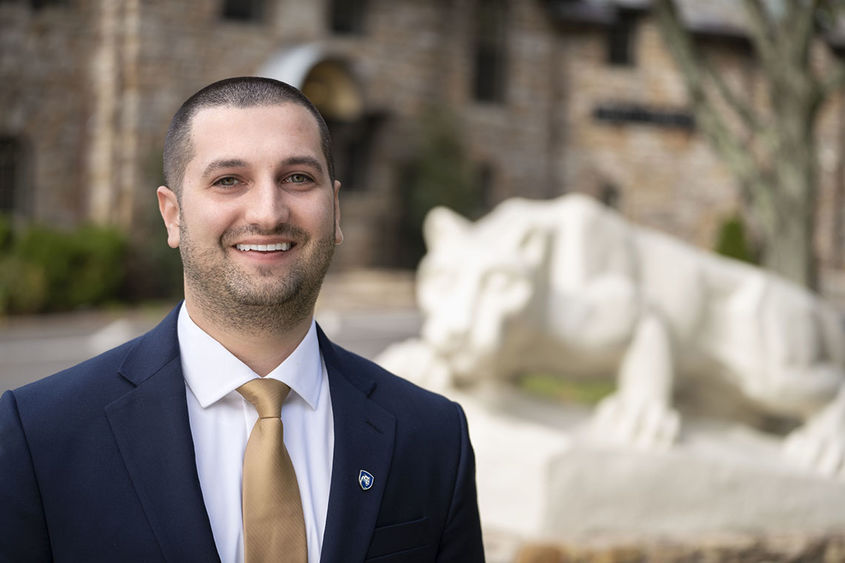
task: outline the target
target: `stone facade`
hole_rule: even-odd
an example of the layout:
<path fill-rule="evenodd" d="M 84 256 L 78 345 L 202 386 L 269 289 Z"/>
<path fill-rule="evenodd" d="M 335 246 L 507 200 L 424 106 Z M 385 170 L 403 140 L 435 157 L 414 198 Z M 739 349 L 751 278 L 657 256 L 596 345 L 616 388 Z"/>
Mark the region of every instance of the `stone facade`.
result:
<path fill-rule="evenodd" d="M 88 219 L 117 223 L 139 232 L 155 221 L 154 189 L 160 180 L 159 154 L 168 121 L 182 99 L 205 84 L 224 77 L 259 73 L 274 57 L 303 45 L 318 46 L 324 60 L 336 61 L 351 77 L 363 102 L 364 129 L 350 137 L 353 148 L 366 136 L 366 152 L 349 153 L 366 161 L 342 198 L 346 242 L 338 254 L 338 267 L 393 265 L 403 165 L 414 155 L 421 113 L 432 103 L 453 109 L 470 160 L 485 173 L 484 210 L 511 196 L 542 198 L 576 190 L 611 199 L 629 218 L 711 248 L 718 225 L 740 205 L 732 177 L 693 128 L 684 125 L 685 90 L 648 10 L 637 10 L 630 29 L 631 60 L 624 64 L 608 64 L 610 29 L 606 22 L 576 23 L 560 20 L 543 1 L 456 0 L 452 2 L 407 0 L 371 0 L 355 3 L 364 7 L 358 33 L 337 33 L 328 22 L 332 0 L 267 0 L 245 4 L 262 7 L 251 20 L 224 18 L 224 0 L 52 0 L 5 0 L 0 3 L 0 136 L 18 139 L 26 149 L 19 183 L 18 214 L 55 224 L 72 225 Z M 820 127 L 823 188 L 820 200 L 818 248 L 824 264 L 836 265 L 842 242 L 834 231 L 842 205 L 836 194 L 842 183 L 842 108 L 831 102 Z M 472 93 L 481 9 L 503 8 L 506 19 L 500 46 L 505 78 L 499 102 L 478 102 Z M 735 39 L 710 41 L 727 77 L 739 84 L 754 83 L 754 63 Z M 620 109 L 648 109 L 652 119 L 618 119 Z"/>

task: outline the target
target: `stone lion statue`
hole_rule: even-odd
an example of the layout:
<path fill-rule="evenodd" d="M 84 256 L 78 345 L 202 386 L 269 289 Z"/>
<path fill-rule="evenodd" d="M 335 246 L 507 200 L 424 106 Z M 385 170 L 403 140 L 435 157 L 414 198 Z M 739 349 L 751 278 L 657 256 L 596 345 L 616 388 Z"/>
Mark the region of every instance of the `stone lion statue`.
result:
<path fill-rule="evenodd" d="M 793 460 L 827 474 L 845 477 L 845 337 L 841 315 L 816 295 L 761 269 L 699 250 L 661 233 L 631 224 L 617 213 L 584 195 L 569 194 L 552 201 L 508 200 L 475 224 L 442 207 L 430 211 L 423 230 L 428 250 L 418 270 L 418 300 L 424 319 L 420 337 L 390 347 L 378 359 L 385 367 L 423 385 L 436 388 L 465 387 L 483 380 L 509 379 L 530 372 L 554 372 L 570 377 L 616 376 L 616 392 L 598 403 L 591 428 L 603 439 L 646 447 L 667 447 L 679 438 L 681 427 L 676 403 L 686 396 L 704 412 L 725 414 L 754 425 L 773 420 L 788 420 L 784 446 Z"/>

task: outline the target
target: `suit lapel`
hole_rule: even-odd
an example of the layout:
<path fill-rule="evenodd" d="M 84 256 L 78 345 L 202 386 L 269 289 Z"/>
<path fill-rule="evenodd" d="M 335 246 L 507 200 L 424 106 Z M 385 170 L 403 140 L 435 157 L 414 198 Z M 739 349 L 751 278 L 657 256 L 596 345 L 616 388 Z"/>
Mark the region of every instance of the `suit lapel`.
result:
<path fill-rule="evenodd" d="M 166 559 L 170 561 L 219 561 L 198 478 L 187 410 L 185 385 L 181 369 L 176 332 L 177 308 L 155 329 L 143 337 L 124 362 L 121 374 L 136 385 L 135 389 L 107 406 L 106 414 L 133 485 Z"/>
<path fill-rule="evenodd" d="M 322 332 L 318 331 L 321 350 L 328 371 L 334 423 L 335 442 L 327 519 L 322 548 L 321 562 L 363 561 L 374 530 L 390 468 L 395 436 L 395 417 L 368 397 L 376 383 L 367 379 L 361 374 L 349 373 L 349 366 L 343 367 L 333 346 Z M 373 477 L 372 487 L 366 490 L 359 483 L 360 470 L 368 471 Z"/>

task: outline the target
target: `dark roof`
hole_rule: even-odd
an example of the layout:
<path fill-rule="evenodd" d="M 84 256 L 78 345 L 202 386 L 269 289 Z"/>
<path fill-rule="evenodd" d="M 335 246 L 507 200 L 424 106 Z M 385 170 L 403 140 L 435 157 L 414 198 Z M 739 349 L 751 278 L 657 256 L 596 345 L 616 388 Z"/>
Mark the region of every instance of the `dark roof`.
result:
<path fill-rule="evenodd" d="M 746 12 L 739 0 L 676 0 L 682 18 L 689 29 L 695 33 L 743 38 L 746 34 Z M 617 22 L 623 14 L 633 12 L 645 12 L 651 9 L 652 0 L 547 0 L 546 4 L 552 16 L 562 23 L 585 23 L 603 25 L 610 25 Z M 779 4 L 769 0 L 773 8 Z"/>
<path fill-rule="evenodd" d="M 552 16 L 562 22 L 610 25 L 618 21 L 622 13 L 643 12 L 650 10 L 651 0 L 547 0 L 546 4 Z M 740 35 L 744 27 L 744 12 L 740 3 L 735 0 L 679 0 L 678 4 L 684 21 L 691 30 L 707 33 L 724 33 L 728 35 Z"/>

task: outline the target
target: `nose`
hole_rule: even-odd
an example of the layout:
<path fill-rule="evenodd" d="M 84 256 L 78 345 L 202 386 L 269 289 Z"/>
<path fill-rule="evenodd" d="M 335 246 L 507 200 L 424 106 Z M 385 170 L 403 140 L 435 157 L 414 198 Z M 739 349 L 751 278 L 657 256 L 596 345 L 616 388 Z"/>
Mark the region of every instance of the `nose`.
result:
<path fill-rule="evenodd" d="M 290 217 L 290 211 L 285 191 L 274 181 L 270 177 L 256 182 L 250 191 L 246 202 L 245 219 L 249 224 L 257 226 L 263 230 L 271 230 L 281 224 L 288 222 Z"/>

